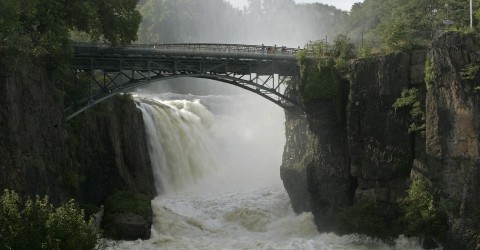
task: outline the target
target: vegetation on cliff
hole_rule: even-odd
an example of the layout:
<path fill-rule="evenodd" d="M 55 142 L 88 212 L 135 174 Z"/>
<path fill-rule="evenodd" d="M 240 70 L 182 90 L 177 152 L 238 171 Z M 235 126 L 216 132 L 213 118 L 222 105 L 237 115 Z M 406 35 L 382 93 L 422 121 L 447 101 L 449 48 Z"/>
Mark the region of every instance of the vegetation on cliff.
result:
<path fill-rule="evenodd" d="M 79 209 L 76 203 L 72 200 L 59 207 L 55 208 L 49 202 L 48 195 L 42 198 L 38 196 L 34 200 L 28 199 L 24 202 L 22 201 L 17 193 L 13 191 L 5 190 L 2 196 L 0 196 L 0 239 L 1 237 L 0 249 L 77 249 L 82 250 L 93 249 L 97 242 L 96 230 L 92 219 L 86 222 L 83 210 Z"/>
<path fill-rule="evenodd" d="M 447 221 L 446 205 L 441 203 L 439 198 L 431 184 L 424 178 L 422 177 L 414 180 L 411 185 L 408 191 L 408 194 L 402 203 L 404 214 L 402 221 L 405 225 L 405 235 L 422 236 L 426 236 L 436 239 L 440 242 L 445 240 L 448 228 Z"/>
<path fill-rule="evenodd" d="M 400 96 L 393 105 L 393 108 L 395 108 L 395 111 L 402 108 L 408 108 L 412 122 L 409 129 L 409 132 L 415 132 L 419 131 L 424 133 L 425 129 L 425 111 L 421 104 L 420 93 L 417 88 L 412 88 L 408 89 L 404 89 L 401 94 L 401 98 Z"/>
<path fill-rule="evenodd" d="M 342 78 L 346 77 L 349 61 L 355 57 L 353 42 L 345 35 L 340 34 L 336 37 L 332 45 L 324 41 L 311 42 L 307 44 L 306 48 L 297 52 L 297 61 L 300 71 L 300 89 L 303 99 L 306 104 L 323 99 L 329 99 L 337 96 L 340 82 Z"/>
<path fill-rule="evenodd" d="M 152 211 L 150 201 L 151 200 L 142 194 L 126 191 L 119 191 L 106 199 L 104 207 L 104 216 L 102 221 L 102 225 L 104 229 L 104 237 L 115 239 L 120 239 L 135 240 L 139 238 L 146 239 L 150 238 L 150 231 L 152 216 Z"/>
<path fill-rule="evenodd" d="M 441 202 L 430 183 L 422 177 L 414 180 L 411 184 L 407 192 L 407 196 L 399 202 L 401 206 L 399 211 L 395 217 L 385 215 L 385 207 L 373 200 L 367 200 L 361 201 L 350 207 L 344 209 L 337 214 L 337 224 L 339 232 L 348 234 L 355 233 L 388 241 L 392 241 L 401 234 L 409 236 L 424 237 L 434 238 L 439 243 L 445 241 L 448 228 L 447 219 L 447 206 Z"/>

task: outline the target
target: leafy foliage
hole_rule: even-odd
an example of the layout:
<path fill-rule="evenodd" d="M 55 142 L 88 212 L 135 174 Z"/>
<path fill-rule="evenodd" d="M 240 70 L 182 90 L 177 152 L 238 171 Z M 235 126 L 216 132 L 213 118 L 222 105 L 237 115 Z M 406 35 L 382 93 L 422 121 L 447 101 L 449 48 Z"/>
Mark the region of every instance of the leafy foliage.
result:
<path fill-rule="evenodd" d="M 464 80 L 474 80 L 479 71 L 480 67 L 480 65 L 477 65 L 476 63 L 473 63 L 466 65 L 466 67 L 460 72 L 461 76 Z"/>
<path fill-rule="evenodd" d="M 301 83 L 300 88 L 304 101 L 307 103 L 322 99 L 329 99 L 337 96 L 337 74 L 345 76 L 347 73 L 348 64 L 351 59 L 355 58 L 354 45 L 350 39 L 345 35 L 338 35 L 334 40 L 332 45 L 328 44 L 325 40 L 311 42 L 306 45 L 306 49 L 297 52 L 297 62 L 300 68 Z"/>
<path fill-rule="evenodd" d="M 410 235 L 426 235 L 438 239 L 444 239 L 448 228 L 447 222 L 446 207 L 441 205 L 433 189 L 426 179 L 420 178 L 413 181 L 408 191 L 408 196 L 403 200 L 404 220 L 406 224 L 406 233 Z"/>
<path fill-rule="evenodd" d="M 315 66 L 308 66 L 303 70 L 302 79 L 301 91 L 303 96 L 306 103 L 321 99 L 328 99 L 336 96 L 337 93 L 336 88 L 336 82 L 333 74 L 333 70 L 332 66 L 327 66 L 319 64 Z"/>
<path fill-rule="evenodd" d="M 396 51 L 408 50 L 412 47 L 413 39 L 413 35 L 407 22 L 403 19 L 394 19 L 387 22 L 383 23 L 378 27 L 382 35 L 382 40 L 384 45 L 387 52 Z"/>
<path fill-rule="evenodd" d="M 331 49 L 331 56 L 336 59 L 335 60 L 335 67 L 340 70 L 345 71 L 346 71 L 348 66 L 348 62 L 356 57 L 355 52 L 355 46 L 350 38 L 343 34 L 339 34 L 333 41 L 333 45 Z"/>
<path fill-rule="evenodd" d="M 447 30 L 464 28 L 469 26 L 469 1 L 433 0 L 407 0 L 403 1 L 393 0 L 366 0 L 361 3 L 357 3 L 353 6 L 349 16 L 346 29 L 351 38 L 356 42 L 362 42 L 362 44 L 368 44 L 370 48 L 381 48 L 386 52 L 409 49 L 416 45 L 424 46 L 429 43 L 431 39 Z M 480 23 L 480 1 L 474 0 L 474 7 L 477 14 L 473 23 Z M 452 25 L 446 25 L 446 20 L 453 21 Z"/>
<path fill-rule="evenodd" d="M 0 198 L 0 236 L 3 240 L 0 244 L 0 249 L 93 249 L 97 241 L 96 231 L 92 220 L 85 222 L 83 210 L 80 210 L 73 200 L 62 206 L 55 208 L 49 203 L 48 197 L 40 198 L 38 195 L 35 200 L 27 199 L 26 203 L 22 203 L 18 194 L 13 191 L 5 190 L 3 195 Z"/>
<path fill-rule="evenodd" d="M 401 98 L 400 96 L 392 106 L 397 110 L 403 108 L 407 108 L 410 110 L 410 114 L 412 121 L 411 126 L 410 124 L 409 132 L 424 131 L 426 126 L 425 119 L 425 112 L 420 102 L 420 94 L 417 88 L 412 88 L 410 89 L 404 89 L 401 94 Z"/>
<path fill-rule="evenodd" d="M 68 1 L 46 0 L 1 0 L 0 5 L 0 45 L 5 46 L 14 52 L 29 53 L 39 56 L 47 55 L 51 57 L 57 57 L 67 54 L 70 42 L 70 31 L 85 33 L 93 40 L 103 39 L 113 44 L 119 44 L 128 43 L 135 40 L 138 27 L 141 21 L 141 16 L 135 8 L 138 0 L 84 0 Z"/>

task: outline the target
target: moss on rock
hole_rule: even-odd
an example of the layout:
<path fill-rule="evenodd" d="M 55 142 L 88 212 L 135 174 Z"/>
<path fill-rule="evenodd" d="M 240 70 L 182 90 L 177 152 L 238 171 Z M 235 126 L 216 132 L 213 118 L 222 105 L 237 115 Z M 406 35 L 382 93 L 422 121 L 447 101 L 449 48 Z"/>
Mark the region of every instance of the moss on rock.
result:
<path fill-rule="evenodd" d="M 142 194 L 124 191 L 120 191 L 109 197 L 107 199 L 104 206 L 104 215 L 102 223 L 104 230 L 104 237 L 118 240 L 122 239 L 125 240 L 148 239 L 150 236 L 150 228 L 152 224 L 152 210 L 150 200 Z"/>

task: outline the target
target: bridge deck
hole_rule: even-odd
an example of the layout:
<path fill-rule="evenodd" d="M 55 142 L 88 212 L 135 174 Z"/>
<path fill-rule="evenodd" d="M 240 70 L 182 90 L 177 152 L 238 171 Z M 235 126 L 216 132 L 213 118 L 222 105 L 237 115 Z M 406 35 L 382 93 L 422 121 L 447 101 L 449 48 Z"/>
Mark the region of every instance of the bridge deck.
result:
<path fill-rule="evenodd" d="M 147 83 L 179 77 L 191 77 L 215 80 L 240 87 L 255 93 L 271 101 L 284 108 L 298 105 L 296 101 L 291 99 L 284 95 L 287 80 L 298 75 L 296 56 L 297 49 L 281 47 L 256 45 L 222 44 L 169 44 L 135 45 L 124 47 L 112 47 L 102 44 L 75 44 L 71 67 L 75 84 L 74 93 L 68 93 L 72 106 L 66 109 L 68 120 L 94 105 L 118 93 L 124 92 Z"/>
<path fill-rule="evenodd" d="M 196 71 L 203 71 L 209 69 L 209 73 L 220 74 L 231 72 L 238 74 L 249 74 L 253 73 L 263 75 L 267 75 L 271 74 L 271 61 L 275 62 L 275 73 L 281 75 L 289 75 L 292 68 L 296 63 L 295 49 L 285 48 L 277 48 L 264 46 L 246 45 L 239 47 L 232 45 L 206 44 L 180 45 L 182 44 L 158 45 L 147 45 L 128 47 L 113 48 L 100 45 L 80 45 L 78 44 L 74 46 L 74 57 L 71 67 L 74 69 L 79 69 L 83 70 L 92 68 L 92 60 L 94 60 L 95 66 L 108 71 L 131 70 L 157 70 L 174 69 L 180 72 L 195 70 Z M 201 63 L 202 70 L 198 69 Z"/>

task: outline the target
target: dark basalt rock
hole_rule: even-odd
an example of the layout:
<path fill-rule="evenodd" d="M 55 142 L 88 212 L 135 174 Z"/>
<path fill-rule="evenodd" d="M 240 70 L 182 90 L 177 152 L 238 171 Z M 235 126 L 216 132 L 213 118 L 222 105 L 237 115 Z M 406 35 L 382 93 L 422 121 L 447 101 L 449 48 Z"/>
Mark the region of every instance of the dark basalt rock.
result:
<path fill-rule="evenodd" d="M 318 228 L 322 231 L 336 231 L 335 214 L 344 207 L 348 207 L 365 200 L 374 200 L 383 210 L 383 216 L 396 216 L 399 212 L 399 201 L 405 196 L 410 178 L 422 177 L 429 179 L 437 193 L 435 199 L 445 205 L 448 218 L 448 228 L 447 238 L 441 239 L 429 234 L 423 243 L 426 248 L 435 247 L 437 242 L 444 244 L 444 249 L 479 249 L 480 231 L 479 223 L 480 188 L 480 70 L 474 70 L 480 64 L 480 43 L 475 36 L 452 32 L 443 35 L 434 41 L 428 53 L 431 60 L 431 67 L 425 69 L 427 50 L 420 50 L 409 53 L 397 53 L 354 61 L 350 69 L 350 94 L 346 105 L 330 100 L 323 100 L 308 104 L 306 115 L 309 130 L 291 131 L 286 134 L 294 139 L 310 133 L 313 147 L 311 159 L 302 163 L 307 169 L 307 186 L 312 211 Z M 421 103 L 425 104 L 426 122 L 425 136 L 408 133 L 411 118 L 407 109 L 394 110 L 392 106 L 403 90 L 412 87 L 419 89 Z M 300 181 L 302 172 L 294 173 L 282 170 L 282 178 L 294 204 L 302 203 L 289 193 L 297 193 L 296 198 L 304 196 L 290 186 Z M 286 152 L 296 146 L 299 142 L 287 139 Z M 337 114 L 346 106 L 346 124 Z M 287 116 L 287 131 L 296 118 Z M 426 74 L 434 81 L 427 87 L 424 80 Z M 284 157 L 284 165 L 290 163 Z M 304 188 L 299 183 L 296 187 Z"/>
<path fill-rule="evenodd" d="M 141 239 L 145 240 L 150 238 L 151 230 L 152 220 L 151 216 L 147 218 L 143 216 L 131 213 L 121 213 L 115 214 L 113 221 L 109 225 L 104 228 L 105 232 L 105 236 L 115 240 L 134 240 Z"/>
<path fill-rule="evenodd" d="M 150 239 L 150 229 L 152 225 L 153 214 L 150 199 L 141 194 L 133 192 L 122 191 L 108 197 L 104 206 L 104 215 L 102 219 L 102 227 L 104 230 L 103 237 L 110 238 L 116 240 L 125 240 Z"/>
<path fill-rule="evenodd" d="M 144 194 L 147 198 L 153 198 L 156 194 L 142 114 L 131 98 L 120 96 L 110 100 L 66 123 L 63 112 L 64 108 L 63 99 L 52 73 L 48 70 L 50 66 L 39 58 L 13 58 L 5 56 L 0 52 L 0 190 L 7 189 L 15 190 L 23 196 L 48 195 L 52 203 L 59 204 L 71 198 L 77 199 L 81 205 L 92 204 L 98 206 L 102 205 L 108 196 L 119 190 L 128 190 Z M 151 224 L 151 217 L 145 217 L 146 222 Z"/>
<path fill-rule="evenodd" d="M 293 210 L 297 213 L 307 212 L 311 211 L 310 204 L 310 197 L 307 188 L 307 182 L 306 165 L 313 160 L 313 136 L 309 131 L 306 119 L 301 110 L 292 110 L 290 111 L 285 111 L 286 121 L 285 125 L 286 143 L 284 148 L 282 164 L 280 168 L 280 174 L 285 188 L 289 196 Z M 294 95 L 298 94 L 291 88 L 287 91 L 289 95 Z"/>
<path fill-rule="evenodd" d="M 68 127 L 70 152 L 74 162 L 74 170 L 85 177 L 78 190 L 82 199 L 100 207 L 109 195 L 121 190 L 127 190 L 143 194 L 152 199 L 156 194 L 145 129 L 142 114 L 132 99 L 128 96 L 117 96 L 82 114 L 72 120 Z"/>
<path fill-rule="evenodd" d="M 57 204 L 67 200 L 68 192 L 63 189 L 63 175 L 68 168 L 68 152 L 65 146 L 66 142 L 66 133 L 63 122 L 63 103 L 54 84 L 53 76 L 46 69 L 46 65 L 41 59 L 23 58 L 15 58 L 4 55 L 0 48 L 0 181 L 0 190 L 7 189 L 15 190 L 23 196 L 49 195 L 52 202 Z"/>
<path fill-rule="evenodd" d="M 351 77 L 350 94 L 347 109 L 347 125 L 349 156 L 351 161 L 350 170 L 352 177 L 357 179 L 358 185 L 353 198 L 357 201 L 372 198 L 385 204 L 395 204 L 399 198 L 403 196 L 407 186 L 406 180 L 409 178 L 414 156 L 413 137 L 408 131 L 410 120 L 409 112 L 402 110 L 395 111 L 392 106 L 401 94 L 402 90 L 410 87 L 411 54 L 398 53 L 379 57 L 356 61 L 352 66 L 351 71 L 354 72 Z"/>
<path fill-rule="evenodd" d="M 467 78 L 462 73 L 471 65 L 480 65 L 480 61 L 476 55 L 480 49 L 478 45 L 479 41 L 473 36 L 453 32 L 445 34 L 433 42 L 433 46 L 430 52 L 434 82 L 427 92 L 426 104 L 427 116 L 426 145 L 428 176 L 439 190 L 439 196 L 449 207 L 448 211 L 449 225 L 449 230 L 444 249 L 478 249 L 480 241 L 480 233 L 478 213 L 480 205 L 480 113 L 480 92 L 474 88 L 480 86 L 480 71 Z"/>

